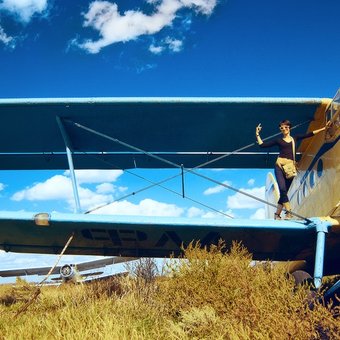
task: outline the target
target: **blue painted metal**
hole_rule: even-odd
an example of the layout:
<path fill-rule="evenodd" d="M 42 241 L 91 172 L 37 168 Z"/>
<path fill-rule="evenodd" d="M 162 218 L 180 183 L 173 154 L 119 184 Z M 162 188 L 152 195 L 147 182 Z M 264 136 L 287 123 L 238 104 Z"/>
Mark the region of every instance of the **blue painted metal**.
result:
<path fill-rule="evenodd" d="M 75 232 L 75 236 L 67 251 L 74 254 L 112 255 L 162 257 L 181 254 L 182 246 L 188 246 L 193 240 L 200 241 L 202 245 L 207 246 L 217 243 L 219 239 L 223 239 L 228 247 L 235 241 L 240 241 L 254 255 L 254 259 L 264 260 L 268 259 L 279 260 L 286 260 L 295 258 L 300 252 L 311 244 L 314 236 L 314 230 L 302 221 L 287 221 L 236 219 L 219 218 L 215 219 L 159 217 L 82 214 L 64 214 L 50 213 L 49 226 L 40 226 L 35 223 L 35 213 L 26 213 L 0 212 L 0 248 L 9 251 L 23 252 L 56 253 L 62 249 L 71 232 Z"/>
<path fill-rule="evenodd" d="M 72 144 L 66 131 L 63 123 L 60 118 L 57 115 L 56 119 L 62 135 L 65 144 L 68 162 L 70 172 L 73 191 L 75 202 L 75 208 L 74 212 L 76 213 L 80 213 L 81 211 L 80 201 L 79 196 L 77 182 L 75 174 L 72 156 L 71 150 L 72 146 Z"/>
<path fill-rule="evenodd" d="M 128 225 L 136 227 L 143 226 L 155 227 L 156 226 L 165 226 L 177 228 L 186 227 L 196 229 L 200 227 L 235 228 L 276 230 L 280 230 L 293 231 L 291 230 L 307 231 L 313 229 L 316 225 L 311 225 L 301 220 L 281 220 L 265 219 L 261 220 L 253 219 L 231 219 L 222 217 L 220 218 L 191 218 L 179 217 L 149 216 L 112 215 L 94 214 L 79 214 L 59 213 L 53 212 L 49 214 L 51 223 L 61 222 L 67 225 L 93 223 L 97 225 L 104 224 L 113 224 Z M 37 213 L 33 212 L 26 212 L 20 211 L 16 212 L 10 211 L 0 211 L 0 223 L 2 220 L 25 221 L 33 221 Z"/>
<path fill-rule="evenodd" d="M 312 263 L 315 256 L 315 285 L 319 287 L 323 273 L 331 274 L 338 269 L 340 261 L 339 253 L 340 241 L 336 233 L 329 229 L 327 248 L 325 250 L 325 234 L 331 224 L 314 218 L 312 223 L 301 221 L 236 219 L 220 218 L 212 219 L 136 216 L 103 215 L 89 214 L 66 214 L 54 213 L 48 214 L 48 223 L 36 223 L 36 213 L 31 212 L 10 212 L 0 211 L 0 249 L 16 252 L 41 253 L 51 254 L 59 253 L 72 232 L 76 234 L 67 250 L 68 254 L 88 255 L 160 257 L 177 256 L 182 253 L 182 246 L 187 247 L 191 241 L 200 241 L 202 246 L 208 246 L 217 243 L 220 239 L 224 240 L 227 247 L 231 246 L 234 241 L 239 241 L 252 253 L 255 260 L 272 260 L 276 261 L 299 260 L 306 260 Z M 324 265 L 324 255 L 333 266 Z M 318 235 L 315 255 L 315 237 L 316 231 Z"/>
<path fill-rule="evenodd" d="M 339 290 L 340 290 L 340 280 L 338 280 L 332 287 L 325 292 L 324 297 L 325 299 L 329 299 L 330 297 L 334 296 L 335 293 Z"/>
<path fill-rule="evenodd" d="M 317 289 L 321 287 L 323 275 L 324 262 L 325 246 L 326 237 L 326 233 L 328 233 L 328 228 L 331 227 L 331 223 L 327 221 L 323 221 L 319 219 L 316 218 L 312 220 L 315 224 L 315 227 L 317 234 L 316 249 L 315 254 L 314 277 L 314 285 Z"/>
<path fill-rule="evenodd" d="M 49 98 L 45 99 L 0 99 L 0 115 L 2 122 L 0 129 L 0 169 L 67 169 L 63 137 L 61 138 L 55 118 L 57 114 L 62 119 L 73 121 L 115 138 L 153 153 L 166 153 L 165 157 L 172 162 L 191 168 L 217 157 L 215 153 L 227 153 L 249 144 L 249 138 L 254 135 L 254 128 L 260 121 L 267 136 L 277 133 L 277 125 L 272 123 L 281 120 L 283 116 L 296 124 L 313 119 L 315 112 L 323 101 L 318 98 L 142 98 Z M 73 143 L 73 159 L 76 169 L 125 168 L 143 167 L 147 168 L 170 167 L 141 153 L 132 153 L 123 146 L 90 134 L 66 122 L 65 127 Z M 254 144 L 247 150 L 253 154 L 236 154 L 210 165 L 210 167 L 227 168 L 269 168 L 275 162 L 276 154 L 265 154 Z M 307 129 L 307 124 L 296 129 L 294 133 L 304 133 Z M 96 153 L 97 158 L 86 156 L 87 152 Z"/>
<path fill-rule="evenodd" d="M 67 157 L 68 161 L 71 178 L 72 185 L 75 202 L 75 213 L 80 213 L 81 211 L 80 201 L 79 196 L 77 183 L 75 174 L 74 169 L 72 157 L 71 150 L 66 146 Z"/>

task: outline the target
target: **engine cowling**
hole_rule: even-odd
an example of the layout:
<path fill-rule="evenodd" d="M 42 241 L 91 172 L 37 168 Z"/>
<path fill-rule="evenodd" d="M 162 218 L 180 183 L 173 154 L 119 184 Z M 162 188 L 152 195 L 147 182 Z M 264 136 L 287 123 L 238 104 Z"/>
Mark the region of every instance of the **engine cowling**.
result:
<path fill-rule="evenodd" d="M 71 264 L 64 264 L 60 269 L 60 275 L 63 281 L 68 281 L 73 280 L 75 279 L 77 274 L 75 266 Z"/>

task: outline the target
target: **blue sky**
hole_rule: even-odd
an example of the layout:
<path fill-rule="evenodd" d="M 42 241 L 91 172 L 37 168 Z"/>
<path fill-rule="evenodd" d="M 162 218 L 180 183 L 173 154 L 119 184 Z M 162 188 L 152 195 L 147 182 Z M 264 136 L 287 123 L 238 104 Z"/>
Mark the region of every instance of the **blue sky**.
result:
<path fill-rule="evenodd" d="M 109 97 L 149 96 L 184 97 L 188 96 L 265 97 L 333 97 L 339 86 L 339 69 L 340 51 L 338 17 L 340 10 L 340 2 L 335 0 L 288 0 L 284 1 L 220 0 L 181 0 L 115 1 L 0 0 L 0 98 L 63 97 Z M 2 210 L 51 211 L 69 212 L 74 207 L 68 172 L 30 171 L 20 172 L 2 171 L 0 175 L 0 201 Z M 107 206 L 97 212 L 181 216 L 215 216 L 215 212 L 157 187 Z M 118 199 L 148 184 L 133 174 L 116 171 L 98 172 L 78 172 L 82 209 L 86 210 Z M 263 218 L 263 206 L 199 179 L 186 175 L 186 195 L 236 217 Z M 263 195 L 266 171 L 230 171 L 204 171 L 208 175 L 259 196 Z M 13 264 L 42 265 L 53 262 L 55 258 L 30 256 L 22 258 L 18 255 L 0 253 L 1 268 L 7 268 Z M 159 181 L 175 173 L 170 171 L 137 171 L 137 175 Z M 180 179 L 170 181 L 169 187 L 180 192 Z"/>

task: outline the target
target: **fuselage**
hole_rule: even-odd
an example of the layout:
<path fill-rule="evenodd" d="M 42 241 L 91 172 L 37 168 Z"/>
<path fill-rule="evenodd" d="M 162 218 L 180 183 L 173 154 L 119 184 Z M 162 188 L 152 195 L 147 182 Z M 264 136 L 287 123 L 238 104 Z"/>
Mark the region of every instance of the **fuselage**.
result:
<path fill-rule="evenodd" d="M 317 216 L 330 216 L 334 218 L 339 218 L 340 214 L 339 200 L 340 186 L 340 145 L 339 140 L 340 136 L 339 109 L 337 115 L 330 129 L 314 136 L 312 141 L 304 152 L 299 163 L 299 174 L 294 180 L 289 191 L 290 198 L 293 209 L 299 214 L 306 217 Z"/>
<path fill-rule="evenodd" d="M 340 104 L 334 101 L 324 105 L 327 109 L 320 110 L 309 128 L 310 131 L 323 127 L 327 121 L 331 120 L 332 124 L 327 130 L 319 133 L 307 140 L 300 146 L 301 158 L 298 164 L 298 176 L 294 178 L 288 193 L 293 212 L 305 217 L 320 217 L 329 216 L 339 221 L 340 215 L 340 141 Z M 267 199 L 272 203 L 276 203 L 278 198 L 278 188 L 272 176 L 268 176 L 267 183 Z M 267 214 L 270 218 L 274 209 L 267 209 Z"/>

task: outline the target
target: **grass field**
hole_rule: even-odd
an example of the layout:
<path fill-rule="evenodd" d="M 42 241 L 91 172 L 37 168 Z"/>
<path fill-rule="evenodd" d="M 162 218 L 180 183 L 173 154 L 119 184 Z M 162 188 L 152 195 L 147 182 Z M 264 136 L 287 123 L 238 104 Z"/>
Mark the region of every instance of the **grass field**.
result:
<path fill-rule="evenodd" d="M 340 339 L 340 319 L 334 316 L 339 312 L 336 307 L 326 306 L 316 303 L 310 308 L 310 289 L 306 286 L 295 287 L 293 279 L 286 274 L 286 268 L 283 264 L 272 267 L 269 263 L 254 267 L 250 266 L 251 255 L 241 246 L 236 244 L 229 253 L 222 252 L 223 245 L 213 248 L 208 251 L 193 247 L 187 248 L 184 261 L 173 261 L 164 268 L 165 275 L 157 276 L 151 260 L 141 261 L 131 269 L 131 275 L 83 285 L 63 285 L 58 288 L 50 286 L 42 287 L 39 294 L 36 287 L 19 279 L 16 285 L 0 286 L 0 339 L 251 339 Z M 36 299 L 23 311 L 24 306 L 36 294 Z"/>

